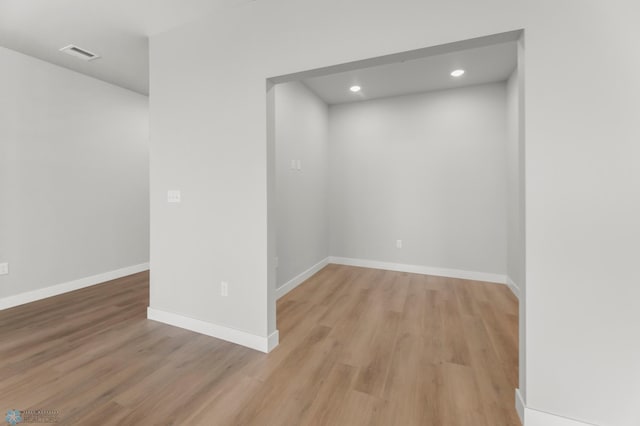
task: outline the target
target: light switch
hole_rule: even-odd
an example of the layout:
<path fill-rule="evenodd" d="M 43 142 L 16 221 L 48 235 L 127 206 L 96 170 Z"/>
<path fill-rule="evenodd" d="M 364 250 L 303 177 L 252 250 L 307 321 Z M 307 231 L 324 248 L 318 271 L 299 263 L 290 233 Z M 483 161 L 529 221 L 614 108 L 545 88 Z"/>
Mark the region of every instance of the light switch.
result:
<path fill-rule="evenodd" d="M 296 168 L 299 172 L 301 169 L 301 160 L 297 160 L 296 163 Z"/>
<path fill-rule="evenodd" d="M 181 201 L 181 194 L 180 190 L 168 190 L 167 197 L 167 201 L 170 203 L 180 203 Z"/>
<path fill-rule="evenodd" d="M 0 275 L 5 275 L 9 273 L 9 264 L 7 263 L 0 263 Z"/>

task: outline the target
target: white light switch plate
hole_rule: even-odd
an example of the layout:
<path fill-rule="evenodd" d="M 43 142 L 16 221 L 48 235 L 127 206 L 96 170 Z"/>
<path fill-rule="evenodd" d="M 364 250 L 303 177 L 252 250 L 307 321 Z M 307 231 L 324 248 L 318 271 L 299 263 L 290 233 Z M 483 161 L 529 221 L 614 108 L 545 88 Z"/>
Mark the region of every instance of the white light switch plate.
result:
<path fill-rule="evenodd" d="M 9 264 L 7 263 L 0 263 L 0 275 L 5 275 L 9 273 Z"/>
<path fill-rule="evenodd" d="M 168 190 L 167 195 L 167 201 L 170 203 L 180 203 L 181 201 L 181 194 L 180 190 Z"/>

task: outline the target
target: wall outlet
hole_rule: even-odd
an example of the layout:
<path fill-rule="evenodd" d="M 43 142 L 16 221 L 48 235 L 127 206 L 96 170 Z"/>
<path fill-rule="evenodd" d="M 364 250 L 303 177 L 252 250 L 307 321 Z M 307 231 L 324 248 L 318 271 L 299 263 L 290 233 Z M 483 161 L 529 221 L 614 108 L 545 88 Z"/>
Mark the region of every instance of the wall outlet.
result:
<path fill-rule="evenodd" d="M 168 190 L 167 195 L 167 199 L 168 203 L 180 203 L 181 201 L 181 194 L 180 190 Z"/>
<path fill-rule="evenodd" d="M 397 240 L 396 243 L 396 247 L 398 248 L 402 248 L 402 240 Z"/>
<path fill-rule="evenodd" d="M 5 275 L 9 274 L 9 264 L 7 263 L 0 263 L 0 275 Z"/>
<path fill-rule="evenodd" d="M 222 281 L 221 284 L 221 296 L 225 296 L 224 297 L 228 296 L 228 283 L 224 281 Z"/>

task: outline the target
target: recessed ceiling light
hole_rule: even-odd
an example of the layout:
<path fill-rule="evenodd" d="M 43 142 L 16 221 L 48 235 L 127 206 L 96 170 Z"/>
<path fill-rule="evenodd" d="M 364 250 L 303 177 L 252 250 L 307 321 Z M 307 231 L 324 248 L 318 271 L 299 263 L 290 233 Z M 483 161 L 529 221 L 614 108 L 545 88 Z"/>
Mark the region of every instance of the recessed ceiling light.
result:
<path fill-rule="evenodd" d="M 451 76 L 455 77 L 459 77 L 463 75 L 465 72 L 466 71 L 462 69 L 458 69 L 451 72 Z"/>
<path fill-rule="evenodd" d="M 355 93 L 360 91 L 361 89 L 361 87 L 357 85 L 355 85 L 350 87 L 350 91 Z"/>

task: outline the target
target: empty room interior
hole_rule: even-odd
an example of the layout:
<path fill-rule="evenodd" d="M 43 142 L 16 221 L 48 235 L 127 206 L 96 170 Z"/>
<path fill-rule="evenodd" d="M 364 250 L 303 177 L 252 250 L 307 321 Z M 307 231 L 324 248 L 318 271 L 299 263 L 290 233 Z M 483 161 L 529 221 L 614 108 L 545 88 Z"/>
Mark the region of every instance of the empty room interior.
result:
<path fill-rule="evenodd" d="M 518 44 L 514 41 L 432 55 L 416 59 L 417 51 L 391 58 L 392 63 L 337 72 L 315 70 L 272 87 L 276 223 L 276 285 L 279 344 L 309 344 L 326 354 L 314 362 L 330 371 L 327 383 L 340 380 L 340 389 L 331 389 L 346 402 L 336 405 L 336 413 L 352 409 L 350 403 L 375 407 L 382 398 L 387 403 L 376 408 L 386 424 L 457 424 L 473 418 L 492 424 L 518 424 L 511 388 L 518 388 L 518 283 L 522 283 L 524 245 L 519 191 L 522 182 L 518 124 Z M 471 406 L 442 396 L 458 394 L 468 387 L 476 388 Z M 329 425 L 338 422 L 342 415 L 325 412 L 321 418 Z M 474 413 L 472 405 L 486 408 Z"/>
<path fill-rule="evenodd" d="M 640 290 L 636 277 L 640 231 L 639 102 L 638 5 L 628 0 L 605 2 L 496 1 L 136 0 L 0 0 L 0 411 L 6 424 L 125 425 L 636 426 L 640 425 Z"/>

